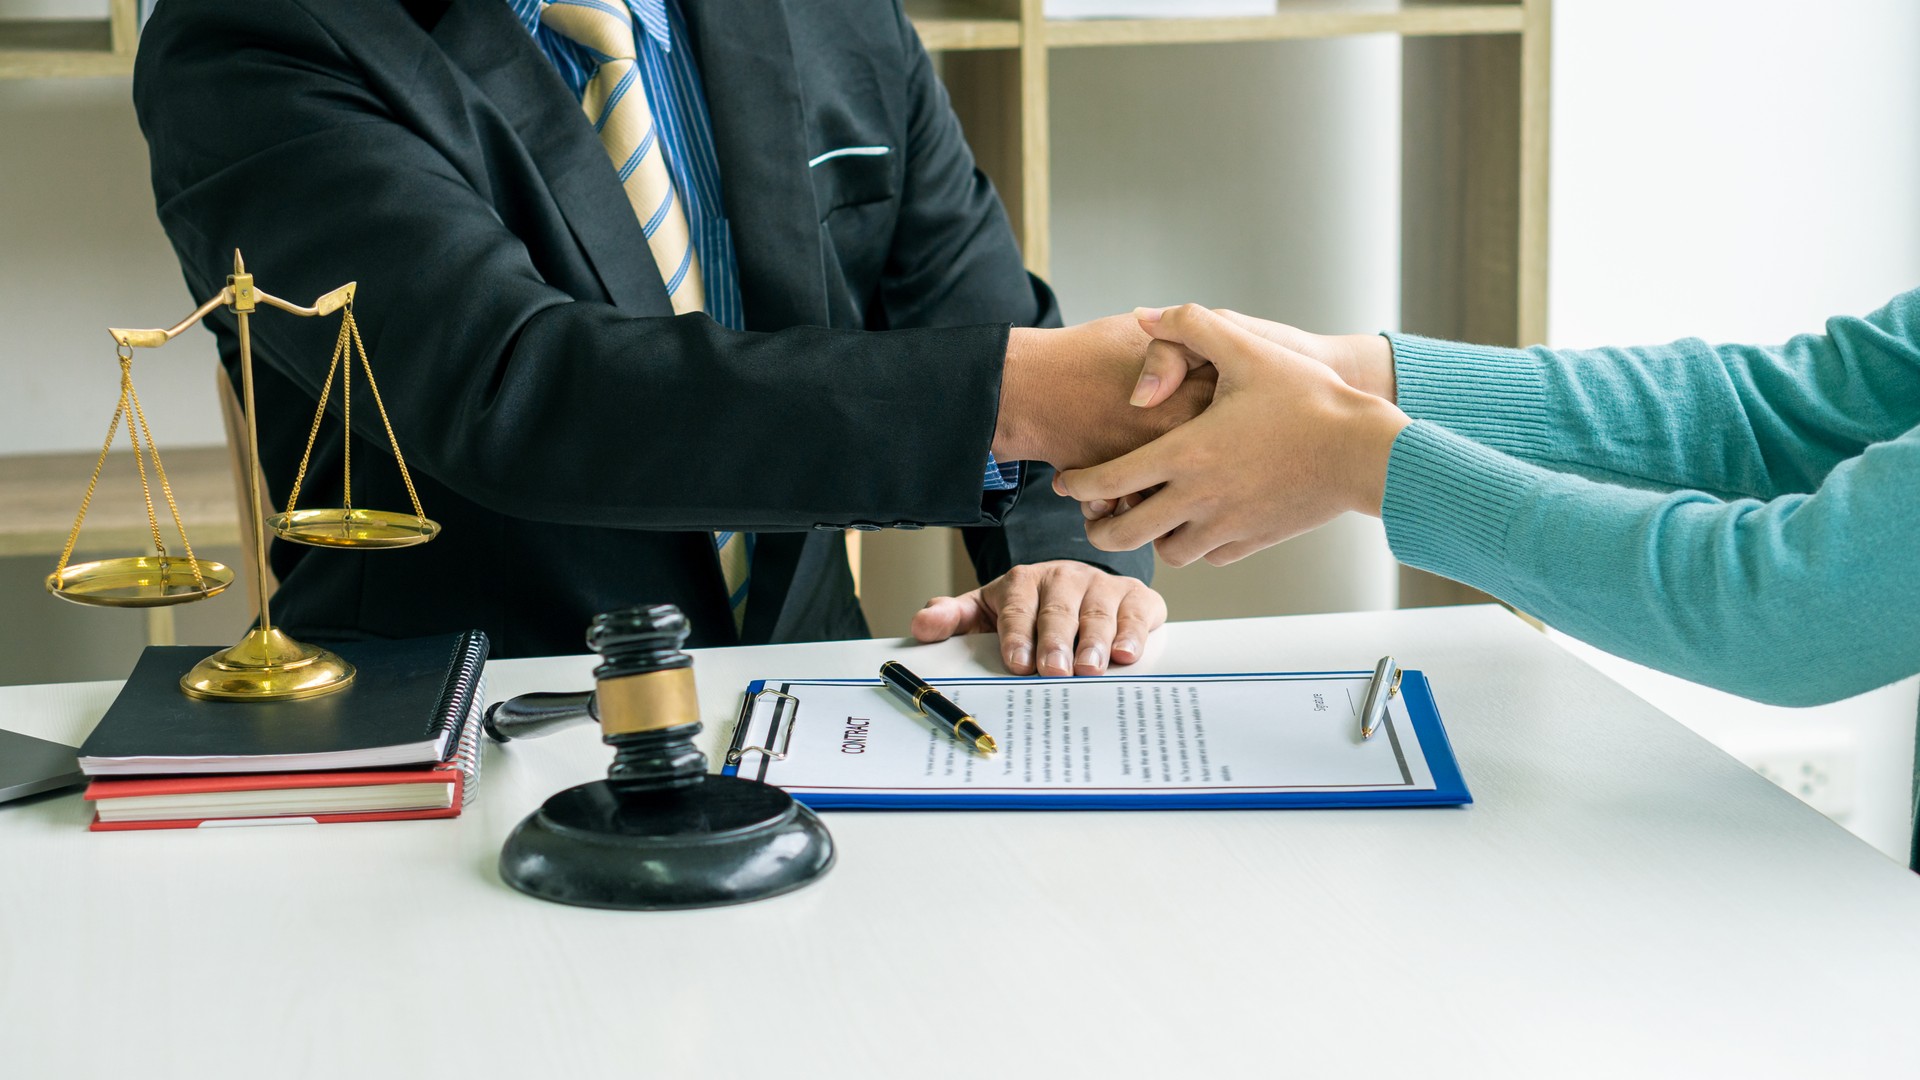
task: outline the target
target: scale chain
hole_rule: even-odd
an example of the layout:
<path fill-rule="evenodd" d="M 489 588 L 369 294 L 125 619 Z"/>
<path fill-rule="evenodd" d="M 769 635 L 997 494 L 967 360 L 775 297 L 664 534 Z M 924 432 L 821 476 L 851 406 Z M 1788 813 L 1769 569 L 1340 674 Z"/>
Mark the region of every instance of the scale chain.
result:
<path fill-rule="evenodd" d="M 161 460 L 157 447 L 131 379 L 130 364 L 127 373 L 127 390 L 133 405 L 135 415 L 144 434 L 155 474 L 179 536 L 197 589 L 204 591 L 206 586 L 198 561 L 194 554 Z M 150 527 L 164 559 L 165 553 L 158 523 L 152 508 L 149 492 L 148 501 Z M 135 453 L 138 459 L 139 448 L 136 442 Z M 143 488 L 145 483 L 143 471 Z"/>
<path fill-rule="evenodd" d="M 358 353 L 392 449 L 412 506 L 424 529 L 426 516 L 417 494 L 372 372 L 367 353 L 361 340 L 352 312 L 352 306 L 350 301 L 344 311 L 343 328 L 351 332 L 355 348 Z"/>
<path fill-rule="evenodd" d="M 319 400 L 307 440 L 286 507 L 286 513 L 290 515 L 295 511 L 317 435 L 324 418 L 326 404 L 330 397 L 333 380 L 340 366 L 341 358 L 348 345 L 347 326 L 343 323 L 329 367 L 319 395 Z"/>
<path fill-rule="evenodd" d="M 152 499 L 145 458 L 151 456 L 154 473 L 179 535 L 197 588 L 205 591 L 206 585 L 182 521 L 153 436 L 131 378 L 131 354 L 129 350 L 118 354 L 121 371 L 120 393 L 101 452 L 92 471 L 83 501 L 56 567 L 56 577 L 66 571 L 97 486 L 98 481 L 124 416 L 147 512 L 150 534 L 162 563 L 163 579 L 170 563 Z"/>
<path fill-rule="evenodd" d="M 122 416 L 126 409 L 124 389 L 116 406 L 102 450 L 93 470 L 78 514 L 70 532 L 56 568 L 56 576 L 64 574 L 97 487 L 98 480 L 118 430 Z M 123 370 L 130 362 L 130 354 L 121 359 Z"/>

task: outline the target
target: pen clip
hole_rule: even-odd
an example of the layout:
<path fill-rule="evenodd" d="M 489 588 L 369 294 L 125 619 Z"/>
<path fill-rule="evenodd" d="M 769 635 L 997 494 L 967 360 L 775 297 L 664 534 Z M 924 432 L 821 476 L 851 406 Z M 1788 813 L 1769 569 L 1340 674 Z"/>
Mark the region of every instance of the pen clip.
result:
<path fill-rule="evenodd" d="M 769 696 L 776 697 L 775 711 L 766 741 L 772 744 L 780 731 L 782 714 L 786 713 L 787 721 L 784 735 L 777 752 L 768 746 L 746 746 L 729 749 L 725 761 L 731 765 L 740 764 L 746 754 L 756 752 L 771 760 L 785 760 L 789 753 L 800 702 L 797 698 L 782 691 L 767 688 L 754 695 L 748 704 L 741 722 L 739 736 L 742 740 L 760 701 Z"/>
<path fill-rule="evenodd" d="M 1387 695 L 1390 698 L 1397 695 L 1400 690 L 1400 683 L 1405 670 L 1396 666 L 1391 683 L 1388 690 Z"/>

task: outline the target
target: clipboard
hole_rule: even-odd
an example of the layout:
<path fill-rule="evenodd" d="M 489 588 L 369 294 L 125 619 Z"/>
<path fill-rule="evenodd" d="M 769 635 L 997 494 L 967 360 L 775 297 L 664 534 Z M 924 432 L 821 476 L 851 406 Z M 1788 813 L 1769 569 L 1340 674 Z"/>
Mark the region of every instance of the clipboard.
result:
<path fill-rule="evenodd" d="M 974 694 L 970 709 L 1003 747 L 1002 754 L 980 756 L 903 707 L 876 679 L 759 679 L 747 686 L 721 772 L 775 784 L 812 809 L 1093 810 L 1245 809 L 1458 806 L 1472 801 L 1424 672 L 1406 668 L 1383 730 L 1364 743 L 1357 739 L 1358 697 L 1346 708 L 1328 706 L 1327 732 L 1316 728 L 1298 756 L 1331 766 L 1331 773 L 1294 776 L 1295 783 L 1246 782 L 1274 764 L 1250 760 L 1263 755 L 1266 716 L 1253 716 L 1245 704 L 1271 689 L 1277 699 L 1313 694 L 1316 706 L 1339 691 L 1363 690 L 1371 671 L 1289 672 L 1207 675 L 1116 675 L 1055 679 L 1024 677 L 927 678 L 945 694 Z M 1082 714 L 1067 725 L 1064 746 L 1035 739 L 1033 716 L 1012 717 L 984 702 L 1033 703 L 1051 687 L 1071 696 L 1045 698 L 1054 705 L 1073 701 Z M 1227 726 L 1254 733 L 1234 743 L 1246 764 L 1201 770 L 1209 743 L 1167 721 L 1162 705 L 1189 694 L 1191 727 L 1218 733 Z M 978 773 L 981 768 L 1006 768 L 1008 753 L 1056 763 L 1063 755 L 1086 763 L 1085 773 L 1052 784 L 1013 783 Z M 1233 714 L 1204 719 L 1202 686 L 1232 686 Z M 1338 775 L 1358 765 L 1340 758 L 1347 732 L 1355 754 L 1372 755 L 1370 779 Z M 1122 753 L 1138 757 L 1131 787 L 1108 782 Z M 871 776 L 860 773 L 881 737 L 891 740 L 890 756 Z M 1192 776 L 1167 767 L 1163 775 L 1143 775 L 1171 764 L 1176 743 Z M 1141 727 L 1149 700 L 1160 703 L 1153 722 Z M 1310 726 L 1318 719 L 1285 713 L 1291 722 Z M 1106 773 L 1092 767 L 1105 746 Z M 1102 712 L 1105 700 L 1122 704 Z M 845 716 L 856 706 L 868 714 Z M 912 741 L 911 756 L 899 747 Z"/>

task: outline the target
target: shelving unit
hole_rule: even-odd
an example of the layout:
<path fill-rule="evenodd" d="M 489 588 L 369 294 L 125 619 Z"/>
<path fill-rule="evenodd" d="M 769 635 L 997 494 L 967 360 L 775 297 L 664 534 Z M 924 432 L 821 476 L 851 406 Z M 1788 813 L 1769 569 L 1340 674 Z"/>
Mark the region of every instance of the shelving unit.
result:
<path fill-rule="evenodd" d="M 106 0 L 102 18 L 86 20 L 18 19 L 0 18 L 0 78 L 91 77 L 131 75 L 138 30 L 137 0 Z"/>
<path fill-rule="evenodd" d="M 943 76 L 979 162 L 1003 195 L 1030 268 L 1044 276 L 1050 263 L 1048 56 L 1054 49 L 1315 39 L 1386 33 L 1403 36 L 1402 330 L 1501 346 L 1539 343 L 1545 337 L 1551 0 L 1457 3 L 1416 0 L 1283 0 L 1277 15 L 1231 19 L 1046 20 L 1043 0 L 906 0 L 928 50 L 942 52 Z M 1482 599 L 1476 592 L 1425 574 L 1403 569 L 1402 604 L 1415 605 Z M 962 558 L 954 586 L 967 587 Z"/>

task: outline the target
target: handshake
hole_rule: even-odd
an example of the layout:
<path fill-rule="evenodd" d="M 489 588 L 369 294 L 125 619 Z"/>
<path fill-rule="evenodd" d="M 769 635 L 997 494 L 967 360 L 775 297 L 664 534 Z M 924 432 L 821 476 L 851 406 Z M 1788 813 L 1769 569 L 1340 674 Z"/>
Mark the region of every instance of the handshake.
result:
<path fill-rule="evenodd" d="M 1393 357 L 1387 338 L 1375 335 L 1322 336 L 1232 312 L 1188 305 L 1144 310 L 1061 329 L 1015 329 L 1009 342 L 993 453 L 1003 460 L 1040 460 L 1056 466 L 1055 490 L 1082 503 L 1090 542 L 1104 550 L 1130 550 L 1152 542 L 1163 559 L 1178 567 L 1202 558 L 1221 566 L 1324 523 L 1344 511 L 1380 514 L 1390 450 L 1409 419 L 1395 405 Z"/>

